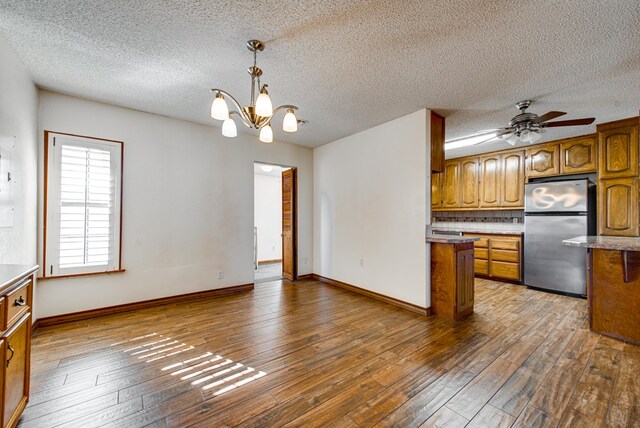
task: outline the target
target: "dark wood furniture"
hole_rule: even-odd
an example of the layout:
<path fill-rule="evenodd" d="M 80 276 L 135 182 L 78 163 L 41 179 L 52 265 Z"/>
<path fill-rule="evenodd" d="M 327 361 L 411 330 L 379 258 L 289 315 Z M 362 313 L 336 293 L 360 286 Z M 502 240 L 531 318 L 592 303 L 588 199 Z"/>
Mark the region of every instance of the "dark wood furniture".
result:
<path fill-rule="evenodd" d="M 2 420 L 2 427 L 15 427 L 29 399 L 30 364 L 32 317 L 32 309 L 33 287 L 38 266 L 12 265 L 0 265 L 0 308 L 2 315 L 2 334 L 0 338 L 0 352 L 3 357 L 3 362 L 0 366 L 0 378 L 1 382 L 0 397 L 0 412 Z"/>
<path fill-rule="evenodd" d="M 433 314 L 450 319 L 459 320 L 473 313 L 474 299 L 474 249 L 473 242 L 479 238 L 436 235 L 426 240 L 431 243 L 431 310 Z"/>

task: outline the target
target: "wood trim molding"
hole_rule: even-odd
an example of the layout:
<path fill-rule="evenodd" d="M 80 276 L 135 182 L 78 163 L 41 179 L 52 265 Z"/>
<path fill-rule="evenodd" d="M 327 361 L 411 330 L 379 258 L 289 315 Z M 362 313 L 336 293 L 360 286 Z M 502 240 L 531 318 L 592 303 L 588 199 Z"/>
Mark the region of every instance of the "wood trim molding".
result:
<path fill-rule="evenodd" d="M 119 273 L 123 273 L 127 270 L 123 269 L 119 269 L 117 270 L 109 271 L 95 272 L 91 272 L 72 274 L 52 276 L 38 277 L 38 281 L 45 281 L 57 279 L 67 278 L 82 277 L 100 275 L 106 275 Z"/>
<path fill-rule="evenodd" d="M 313 279 L 327 284 L 348 290 L 355 293 L 405 309 L 424 316 L 431 316 L 431 308 L 425 308 L 406 302 L 378 293 L 358 287 L 353 285 L 329 278 L 321 276 L 316 274 L 312 274 Z"/>
<path fill-rule="evenodd" d="M 280 259 L 269 259 L 265 260 L 260 260 L 256 263 L 258 263 L 258 265 L 268 263 L 274 263 L 281 262 L 284 260 Z"/>
<path fill-rule="evenodd" d="M 88 319 L 101 316 L 114 314 L 152 307 L 172 303 L 185 302 L 207 298 L 218 297 L 250 291 L 254 289 L 254 283 L 241 285 L 178 295 L 143 301 L 124 304 L 101 308 L 41 318 L 35 321 L 34 326 L 41 327 L 51 326 Z"/>
<path fill-rule="evenodd" d="M 304 275 L 299 275 L 297 279 L 298 281 L 307 280 L 311 281 L 316 280 L 317 275 L 313 274 L 306 274 Z"/>
<path fill-rule="evenodd" d="M 38 319 L 34 321 L 32 325 L 31 333 L 32 337 L 40 326 L 40 320 Z"/>
<path fill-rule="evenodd" d="M 629 118 L 617 120 L 615 121 L 603 123 L 596 126 L 598 132 L 600 132 L 621 127 L 630 126 L 636 126 L 640 124 L 640 119 L 637 115 Z"/>

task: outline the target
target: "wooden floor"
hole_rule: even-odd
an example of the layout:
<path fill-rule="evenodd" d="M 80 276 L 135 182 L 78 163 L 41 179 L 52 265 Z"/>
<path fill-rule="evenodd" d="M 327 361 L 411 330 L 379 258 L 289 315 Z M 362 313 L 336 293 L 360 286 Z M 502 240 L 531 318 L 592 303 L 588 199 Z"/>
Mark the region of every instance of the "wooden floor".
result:
<path fill-rule="evenodd" d="M 135 427 L 239 426 L 248 427 L 297 426 L 450 426 L 454 427 L 563 426 L 638 426 L 640 422 L 640 348 L 588 332 L 585 322 L 586 301 L 529 290 L 524 287 L 484 280 L 476 280 L 476 313 L 464 322 L 450 322 L 434 317 L 427 318 L 356 294 L 316 282 L 259 284 L 254 291 L 238 295 L 154 308 L 38 330 L 33 340 L 32 399 L 22 418 L 20 427 L 92 426 Z"/>

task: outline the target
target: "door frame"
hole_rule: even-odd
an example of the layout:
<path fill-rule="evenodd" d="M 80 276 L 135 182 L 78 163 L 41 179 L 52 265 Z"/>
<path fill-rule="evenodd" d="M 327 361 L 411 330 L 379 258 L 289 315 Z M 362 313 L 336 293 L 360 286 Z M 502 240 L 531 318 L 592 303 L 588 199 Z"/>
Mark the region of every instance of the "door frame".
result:
<path fill-rule="evenodd" d="M 293 252 L 292 256 L 293 258 L 292 263 L 294 267 L 294 273 L 292 281 L 293 282 L 297 281 L 298 277 L 298 201 L 299 197 L 298 186 L 298 177 L 299 167 L 267 161 L 254 160 L 252 165 L 259 164 L 270 165 L 288 169 L 294 169 L 295 173 L 294 177 L 295 181 L 294 185 L 295 189 L 293 208 L 294 226 L 292 231 L 293 235 Z M 255 225 L 255 185 L 253 191 L 252 205 L 253 221 L 253 225 Z M 284 268 L 284 245 L 282 245 L 282 264 Z M 282 207 L 283 198 L 282 194 L 279 202 L 281 207 Z M 281 240 L 283 234 L 281 230 Z"/>

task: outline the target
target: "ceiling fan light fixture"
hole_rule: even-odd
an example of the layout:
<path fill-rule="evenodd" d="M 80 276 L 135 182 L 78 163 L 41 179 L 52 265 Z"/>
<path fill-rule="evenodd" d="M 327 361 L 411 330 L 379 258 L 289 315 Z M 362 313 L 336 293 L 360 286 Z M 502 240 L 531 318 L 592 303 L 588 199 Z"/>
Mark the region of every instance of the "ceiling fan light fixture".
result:
<path fill-rule="evenodd" d="M 512 146 L 516 146 L 514 145 L 518 142 L 519 138 L 516 134 L 511 134 L 504 138 L 504 141 L 511 145 Z"/>
<path fill-rule="evenodd" d="M 272 143 L 273 139 L 273 132 L 271 127 L 268 123 L 260 129 L 259 140 L 264 143 Z"/>
<path fill-rule="evenodd" d="M 531 131 L 529 134 L 529 141 L 528 139 L 529 144 L 534 144 L 538 142 L 542 137 L 540 132 L 536 131 Z"/>
<path fill-rule="evenodd" d="M 293 109 L 289 108 L 286 113 L 283 120 L 283 131 L 288 132 L 296 132 L 298 127 L 298 121 L 296 117 Z"/>
<path fill-rule="evenodd" d="M 223 95 L 219 92 L 217 92 L 212 103 L 211 110 L 211 118 L 218 120 L 227 120 L 229 117 L 229 110 L 226 102 Z"/>
<path fill-rule="evenodd" d="M 237 128 L 234 120 L 230 117 L 223 122 L 222 130 L 222 134 L 223 136 L 232 138 L 237 136 Z"/>

